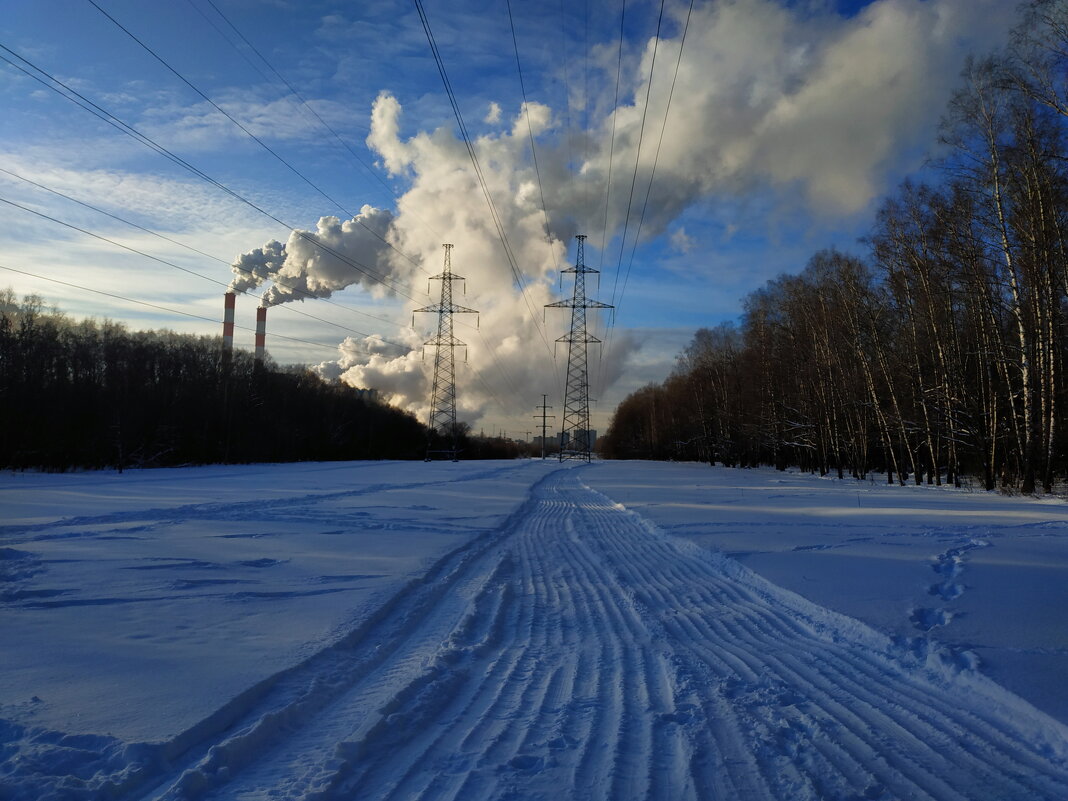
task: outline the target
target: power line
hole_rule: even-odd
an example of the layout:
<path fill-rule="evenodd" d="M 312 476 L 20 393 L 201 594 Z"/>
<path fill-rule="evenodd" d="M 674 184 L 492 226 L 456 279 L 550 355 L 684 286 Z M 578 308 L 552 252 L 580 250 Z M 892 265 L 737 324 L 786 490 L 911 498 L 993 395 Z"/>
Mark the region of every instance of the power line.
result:
<path fill-rule="evenodd" d="M 560 0 L 560 16 L 561 32 L 560 41 L 566 55 L 561 59 L 565 92 L 565 125 L 567 132 L 566 138 L 568 153 L 567 170 L 569 190 L 574 192 L 574 182 L 572 166 L 574 161 L 573 148 L 573 142 L 574 132 L 571 117 L 571 94 L 567 52 L 567 23 L 565 11 L 564 0 Z"/>
<path fill-rule="evenodd" d="M 680 39 L 679 51 L 665 108 L 662 126 L 647 185 L 642 209 L 622 287 L 615 305 L 620 305 L 628 283 L 649 200 L 668 119 L 674 91 L 676 84 L 693 7 L 695 0 L 691 0 Z M 610 347 L 614 319 L 609 323 L 604 351 Z M 603 383 L 604 377 L 603 369 L 600 378 Z M 650 77 L 650 85 L 652 80 L 652 71 Z"/>
<path fill-rule="evenodd" d="M 112 213 L 6 169 L 0 167 L 1 172 L 76 204 L 158 238 L 223 264 L 234 270 L 254 275 L 254 271 L 240 267 L 220 257 L 207 253 L 180 241 L 138 224 Z M 404 327 L 402 323 L 372 314 L 335 302 L 328 298 L 319 296 L 295 286 L 284 284 L 278 281 L 277 276 L 272 276 L 269 280 L 305 297 L 329 304 L 358 315 L 399 327 Z M 361 333 L 350 329 L 346 329 L 357 333 Z"/>
<path fill-rule="evenodd" d="M 526 120 L 533 161 L 538 185 L 545 227 L 546 240 L 549 245 L 554 264 L 554 269 L 558 267 L 555 250 L 552 246 L 552 240 L 551 231 L 540 171 L 538 163 L 534 137 L 530 120 L 530 107 L 526 92 L 511 5 L 511 0 L 506 0 L 507 9 L 521 90 L 524 103 L 523 107 Z"/>
<path fill-rule="evenodd" d="M 0 49 L 18 59 L 41 75 L 36 74 L 2 55 L 0 59 L 81 108 L 201 179 L 280 225 L 317 248 L 332 255 L 343 263 L 374 281 L 415 302 L 421 302 L 394 283 L 379 275 L 370 268 L 323 243 L 307 232 L 299 230 L 205 173 L 198 168 L 150 138 L 8 47 L 0 43 Z"/>
<path fill-rule="evenodd" d="M 225 15 L 212 0 L 205 0 L 237 35 L 264 63 L 301 102 L 307 109 L 334 137 L 341 144 L 364 166 L 396 197 L 391 188 L 371 169 L 360 158 L 340 137 L 337 133 L 307 102 L 300 93 L 241 32 Z M 541 196 L 543 213 L 545 218 L 547 241 L 551 242 L 548 218 L 539 167 L 531 129 L 528 110 L 527 115 L 528 132 L 530 136 L 535 169 L 539 184 L 539 191 Z M 518 392 L 512 379 L 492 349 L 486 341 L 483 332 L 478 332 L 489 352 L 513 394 L 518 398 Z M 519 59 L 518 47 L 515 41 L 515 33 L 513 24 L 513 42 L 516 47 L 517 66 L 519 73 L 525 103 L 527 98 L 523 81 L 522 69 Z M 500 403 L 499 399 L 478 375 L 479 380 L 491 395 Z M 556 255 L 550 244 L 550 251 L 556 264 Z M 509 15 L 511 21 L 511 9 L 509 5 Z M 429 229 L 434 230 L 429 226 L 425 226 Z"/>
<path fill-rule="evenodd" d="M 389 194 L 396 201 L 401 200 L 394 190 L 371 165 L 366 162 L 315 109 L 298 90 L 219 8 L 213 0 L 205 0 L 218 15 L 240 39 L 268 68 L 300 102 L 301 106 L 309 112 L 333 137 Z M 412 211 L 407 211 L 437 238 L 441 238 L 434 228 Z M 236 45 L 230 42 L 236 51 Z M 192 0 L 187 0 L 192 4 Z M 420 266 L 423 271 L 427 271 Z"/>
<path fill-rule="evenodd" d="M 219 324 L 219 320 L 192 313 L 139 300 L 82 286 L 18 269 L 0 265 L 0 269 L 6 270 L 77 289 L 90 292 L 171 313 L 177 314 L 204 321 Z M 155 260 L 172 267 L 178 267 L 170 262 L 128 247 L 114 241 L 77 227 L 36 211 L 12 202 L 0 197 L 0 202 L 4 202 L 62 225 L 126 249 L 150 259 Z M 493 398 L 502 411 L 507 411 L 506 406 L 487 383 L 479 371 L 472 364 L 471 369 L 476 378 L 486 391 L 489 396 Z M 351 329 L 291 307 L 287 305 L 282 305 L 286 310 L 335 326 L 364 337 L 370 337 L 371 335 Z M 274 333 L 272 337 L 323 348 L 327 348 L 333 352 L 337 351 L 337 346 L 329 346 L 312 341 L 280 334 Z M 0 167 L 1 171 L 26 181 L 42 188 L 96 210 L 95 208 L 55 191 L 17 175 Z M 383 343 L 405 350 L 410 350 L 409 346 L 392 341 L 377 335 Z M 511 380 L 494 354 L 493 357 L 505 377 L 507 382 L 511 385 Z M 223 286 L 227 285 L 195 272 L 193 274 Z M 236 325 L 235 327 L 245 331 L 255 332 L 255 329 L 246 326 Z M 155 234 L 155 232 L 132 223 L 128 223 L 151 234 Z M 122 222 L 128 222 L 114 215 L 102 212 Z M 157 234 L 163 238 L 181 245 L 179 242 Z M 512 392 L 518 397 L 515 387 L 511 386 Z M 252 293 L 247 293 L 252 297 L 258 299 L 260 298 Z M 216 258 L 209 255 L 201 253 L 211 258 Z M 320 300 L 328 300 L 323 298 L 316 298 Z"/>
<path fill-rule="evenodd" d="M 0 171 L 34 186 L 147 233 L 206 257 L 227 265 L 242 272 L 253 274 L 253 271 L 230 264 L 224 259 L 207 253 L 92 205 L 84 202 L 13 172 L 0 167 Z M 358 331 L 285 304 L 277 304 L 286 310 L 339 328 L 343 330 L 363 337 L 378 336 L 382 342 L 406 350 L 410 350 L 407 345 L 391 341 L 379 335 L 373 335 Z M 297 287 L 280 284 L 288 289 L 311 299 L 331 304 L 355 313 L 399 327 L 405 327 L 403 324 L 342 305 Z M 512 379 L 486 340 L 484 334 L 479 330 L 478 332 L 513 395 L 519 399 L 519 394 Z M 22 206 L 13 204 L 24 210 L 54 222 L 74 228 L 80 232 L 96 237 L 120 247 L 127 247 L 110 240 Z M 504 411 L 505 406 L 498 396 L 489 386 L 478 371 L 473 367 L 476 377 L 490 395 Z M 152 259 L 156 259 L 169 266 L 177 266 L 136 250 L 134 252 Z M 221 286 L 227 286 L 205 276 L 194 273 Z M 250 292 L 248 296 L 258 299 L 262 298 Z M 275 276 L 272 281 L 279 283 Z M 10 202 L 1 198 L 1 202 Z"/>
<path fill-rule="evenodd" d="M 679 51 L 665 109 L 663 122 L 646 190 L 645 197 L 629 260 L 627 269 L 617 302 L 621 303 L 629 277 L 646 212 L 666 128 L 672 100 L 680 66 L 694 0 L 690 0 L 689 8 L 680 41 Z"/>
<path fill-rule="evenodd" d="M 540 334 L 548 352 L 552 356 L 553 352 L 543 327 L 539 323 L 530 302 L 517 260 L 508 241 L 503 224 L 491 196 L 469 134 L 461 113 L 428 19 L 420 0 L 414 0 L 433 57 L 458 124 L 459 129 L 479 184 L 485 198 L 515 280 L 521 292 L 531 318 Z"/>
<path fill-rule="evenodd" d="M 232 191 L 227 189 L 220 184 L 214 181 L 204 174 L 199 172 L 196 168 L 192 168 L 192 166 L 180 159 L 174 160 L 178 158 L 164 148 L 161 148 L 157 146 L 153 147 L 156 143 L 151 142 L 151 140 L 146 137 L 140 137 L 134 133 L 132 128 L 123 131 L 134 138 L 138 138 L 144 144 L 164 156 L 170 159 L 181 166 L 187 169 L 190 169 L 196 174 L 203 179 L 208 181 L 216 185 L 221 188 L 225 191 L 241 200 L 255 209 L 260 212 L 265 214 L 286 227 L 292 230 L 294 229 L 294 227 L 275 218 L 273 216 L 259 208 L 253 204 L 238 196 Z M 502 243 L 505 247 L 507 256 L 509 254 L 509 261 L 512 268 L 518 284 L 520 288 L 524 291 L 524 299 L 527 303 L 528 309 L 530 305 L 530 302 L 525 291 L 524 282 L 524 277 L 522 273 L 518 270 L 518 262 L 516 261 L 514 252 L 511 249 L 511 245 L 507 242 L 507 238 L 503 231 L 503 227 L 500 223 L 499 215 L 498 218 L 495 222 L 499 227 L 499 233 L 502 237 Z M 545 203 L 543 189 L 541 185 L 541 181 L 540 170 L 538 169 L 536 152 L 534 149 L 534 145 L 532 133 L 530 127 L 529 112 L 528 115 L 528 131 L 531 135 L 532 151 L 534 151 L 535 168 L 538 174 L 539 184 L 539 188 L 542 193 L 542 200 L 543 212 L 546 217 L 546 225 L 548 228 L 548 222 L 547 207 Z M 317 247 L 325 252 L 331 253 L 343 261 L 346 261 L 346 259 L 335 251 L 327 247 L 305 234 L 301 234 L 302 237 L 307 240 L 313 244 Z M 454 106 L 454 110 L 458 113 L 458 121 L 461 125 L 461 130 L 465 137 L 465 142 L 468 146 L 470 150 L 472 156 L 474 156 L 474 147 L 471 139 L 467 136 L 467 132 L 466 127 L 463 123 L 462 117 L 459 116 L 458 110 L 458 106 Z M 96 114 L 99 118 L 107 122 L 115 127 L 119 128 L 119 130 L 124 130 L 120 125 L 125 125 L 118 118 L 114 118 L 108 119 L 111 115 L 103 116 Z M 482 185 L 483 191 L 486 195 L 488 201 L 489 201 L 492 213 L 496 214 L 496 210 L 493 206 L 492 199 L 489 195 L 488 191 L 488 187 L 484 179 L 484 176 L 479 175 L 480 179 L 480 184 Z M 271 69 L 274 73 L 279 75 L 279 76 L 295 94 L 299 97 L 299 95 L 296 91 L 275 69 L 264 59 L 262 55 L 259 51 L 255 51 L 255 48 L 252 48 L 257 54 Z M 206 0 L 227 23 L 232 29 L 233 27 L 232 23 L 222 15 L 217 6 L 210 0 Z M 34 77 L 36 81 L 37 80 L 55 91 L 60 94 L 64 93 L 60 91 L 53 86 L 50 86 L 46 83 L 45 83 L 35 76 L 27 72 L 30 77 Z M 372 280 L 375 280 L 387 286 L 391 285 L 384 279 L 371 275 L 367 276 Z M 91 111 L 91 107 L 83 105 L 75 101 L 73 97 L 67 95 L 63 95 L 69 100 L 81 106 L 83 109 Z M 315 115 L 314 109 L 309 105 L 301 97 L 301 102 L 304 103 L 306 108 Z M 517 64 L 522 74 L 522 67 L 520 63 L 519 58 L 518 48 L 516 47 Z M 8 63 L 25 72 L 26 72 L 23 68 L 6 59 L 3 59 Z M 511 383 L 511 379 L 504 370 L 503 365 L 501 368 L 503 374 L 508 382 Z M 473 158 L 473 163 L 476 167 L 476 174 L 479 174 L 481 172 L 478 168 L 477 162 L 477 158 Z M 165 239 L 181 246 L 188 247 L 180 243 L 175 240 L 172 240 L 168 237 L 162 237 Z M 253 46 L 244 38 L 246 37 L 241 36 L 240 32 L 234 29 L 242 39 L 247 44 L 251 47 Z M 395 287 L 391 287 L 394 291 L 398 291 L 398 295 L 399 294 L 406 295 L 411 298 L 411 296 L 404 292 L 399 291 Z M 516 44 L 516 33 L 514 29 L 514 23 L 513 25 L 513 43 Z M 93 5 L 99 10 L 107 16 L 108 16 L 94 1 Z M 330 129 L 342 144 L 344 144 L 343 140 L 331 129 Z M 539 332 L 541 333 L 543 340 L 545 337 L 545 333 L 539 325 Z M 432 37 L 429 30 L 429 24 L 430 23 L 426 22 L 428 34 Z M 524 95 L 524 99 L 526 102 L 526 95 L 525 86 L 523 87 Z M 162 236 L 146 229 L 141 229 L 147 231 L 155 235 Z M 443 76 L 447 86 L 448 86 L 447 80 L 447 76 Z M 196 251 L 201 253 L 201 255 L 210 256 L 210 254 L 205 254 L 200 251 Z M 432 51 L 436 48 L 436 44 L 435 46 L 432 41 Z M 533 314 L 531 319 L 534 319 L 535 324 L 537 325 L 536 317 L 535 319 Z M 588 75 L 583 76 L 588 83 Z M 134 36 L 133 38 L 137 41 L 144 47 L 143 43 L 140 43 Z M 588 96 L 588 85 L 586 87 L 586 93 Z M 587 17 L 586 21 L 587 27 L 589 22 L 589 21 Z M 127 30 L 120 25 L 119 25 L 120 29 Z M 455 102 L 455 97 L 449 98 Z M 295 288 L 290 288 L 296 291 L 300 291 Z M 509 7 L 510 17 L 511 15 L 511 8 Z M 587 110 L 587 122 L 588 120 L 588 108 Z M 521 73 L 521 84 L 523 80 Z M 320 298 L 324 300 L 330 301 L 324 298 Z M 205 95 L 205 99 L 207 99 L 211 102 L 206 96 Z M 216 105 L 213 101 L 212 106 Z M 554 261 L 555 259 L 555 250 L 554 252 Z M 376 319 L 384 319 L 382 318 L 373 318 Z M 99 105 L 95 107 L 99 109 Z M 440 60 L 440 53 L 438 57 Z M 221 108 L 218 110 L 223 111 Z M 192 248 L 195 252 L 196 249 Z M 168 66 L 168 68 L 174 70 Z M 449 87 L 449 88 L 451 92 L 451 87 Z M 146 253 L 141 255 L 147 255 Z M 391 322 L 390 320 L 385 322 Z M 482 339 L 485 339 L 484 335 Z M 421 6 L 420 9 L 422 11 Z M 441 66 L 443 67 L 443 63 Z M 235 120 L 235 124 L 237 124 Z M 115 123 L 119 123 L 118 125 Z M 587 13 L 588 15 L 588 8 Z M 588 29 L 587 34 L 588 36 Z M 106 112 L 103 113 L 107 114 Z M 122 218 L 115 218 L 118 219 Z M 363 312 L 356 312 L 359 313 Z M 570 102 L 570 96 L 569 99 Z M 514 386 L 513 389 L 514 392 Z"/>
<path fill-rule="evenodd" d="M 9 170 L 0 167 L 1 172 L 57 196 L 132 227 L 213 260 L 218 261 L 229 266 L 229 262 L 219 257 L 200 250 L 192 246 L 140 225 L 93 205 L 25 177 Z"/>
<path fill-rule="evenodd" d="M 0 197 L 0 201 L 45 219 L 163 264 L 189 273 L 224 287 L 228 285 L 160 258 L 120 243 L 103 236 Z M 191 250 L 206 257 L 225 263 L 222 259 L 203 252 L 132 222 L 71 197 L 5 169 L 0 167 L 0 171 L 83 206 L 98 212 L 150 234 Z M 383 343 L 405 350 L 410 350 L 409 346 L 385 338 L 380 335 L 373 335 L 350 328 L 286 304 L 277 304 L 290 313 L 300 315 L 338 328 L 344 331 L 363 337 L 378 336 Z M 513 395 L 518 399 L 519 393 L 503 365 L 479 331 L 488 351 L 504 377 Z M 472 367 L 478 380 L 504 411 L 506 407 L 495 392 L 491 389 L 477 370 Z M 330 303 L 329 299 L 318 297 L 296 287 L 286 287 L 292 290 L 306 295 L 310 298 Z M 403 327 L 401 324 L 371 315 L 366 316 Z M 271 336 L 291 339 L 297 342 L 307 341 L 277 334 Z M 263 298 L 250 292 L 249 296 L 258 300 Z M 210 319 L 193 315 L 188 315 L 210 321 Z M 250 271 L 238 267 L 245 273 Z M 349 308 L 335 304 L 342 308 Z M 360 313 L 353 309 L 348 310 Z"/>
<path fill-rule="evenodd" d="M 207 102 L 271 155 L 323 197 L 396 252 L 408 260 L 415 266 L 421 269 L 421 265 L 357 218 L 357 215 L 348 210 L 338 201 L 328 194 L 298 169 L 195 85 L 132 32 L 97 4 L 95 0 L 86 0 L 103 15 L 141 47 L 150 55 L 200 97 Z"/>
<path fill-rule="evenodd" d="M 616 269 L 614 274 L 612 294 L 612 305 L 618 309 L 619 305 L 616 300 L 623 257 L 631 215 L 643 141 L 654 75 L 656 58 L 659 42 L 665 2 L 661 0 L 655 35 L 645 99 L 643 107 L 635 158 L 635 162 L 630 189 Z M 606 335 L 606 343 L 600 355 L 602 367 L 600 380 L 603 380 L 603 359 L 610 345 L 610 330 Z M 607 229 L 607 219 L 608 209 L 606 200 L 606 211 L 605 224 Z M 613 118 L 613 139 L 614 136 L 615 112 Z M 622 16 L 621 18 L 621 48 L 622 46 Z"/>
<path fill-rule="evenodd" d="M 0 203 L 4 203 L 57 224 L 141 256 L 223 287 L 228 288 L 229 284 L 217 280 L 198 272 L 121 243 L 104 236 L 51 216 L 2 197 L 0 197 Z M 286 306 L 289 312 L 303 316 L 338 328 L 344 331 L 366 337 L 370 335 L 304 311 Z M 247 293 L 252 297 L 262 301 L 262 296 L 258 296 L 251 293 Z M 407 347 L 396 343 L 387 343 L 400 347 Z"/>
<path fill-rule="evenodd" d="M 623 232 L 620 244 L 620 252 L 613 285 L 612 304 L 616 306 L 616 289 L 618 285 L 619 273 L 622 267 L 622 260 L 633 203 L 634 193 L 640 162 L 640 157 L 649 105 L 651 91 L 654 75 L 656 57 L 660 36 L 665 0 L 661 0 L 660 11 L 656 31 L 645 100 L 636 151 L 635 163 L 630 190 Z"/>
<path fill-rule="evenodd" d="M 220 326 L 222 321 L 193 313 L 159 305 L 117 294 L 91 288 L 52 278 L 16 268 L 0 265 L 0 269 L 57 284 L 82 291 L 89 292 L 170 313 L 213 323 Z M 272 337 L 336 351 L 336 346 L 327 345 L 309 340 L 278 334 L 272 334 Z M 245 326 L 235 325 L 235 327 L 246 331 L 255 332 L 255 329 Z"/>
<path fill-rule="evenodd" d="M 228 283 L 221 282 L 203 274 L 152 255 L 90 231 L 2 197 L 0 197 L 0 203 L 4 203 L 57 224 L 123 249 L 210 282 L 228 288 Z"/>
<path fill-rule="evenodd" d="M 205 173 L 184 159 L 178 156 L 44 70 L 9 48 L 0 43 L 1 49 L 41 74 L 37 75 L 0 54 L 0 59 L 34 80 L 176 164 L 282 226 L 319 249 L 332 255 L 344 263 L 397 293 L 415 302 L 420 302 L 407 292 L 373 272 L 368 268 L 325 244 L 309 234 L 282 220 Z M 95 236 L 119 247 L 125 246 L 29 209 L 21 207 L 28 211 L 91 236 Z M 139 251 L 133 251 L 141 255 L 170 265 L 170 263 Z M 496 354 L 490 349 L 491 356 L 506 376 Z M 404 348 L 408 346 L 382 339 L 385 343 Z M 203 278 L 207 277 L 175 265 L 171 265 Z M 290 311 L 314 318 L 315 316 L 290 308 Z M 396 325 L 401 325 L 369 314 L 368 316 Z M 367 336 L 352 329 L 345 329 L 363 336 Z M 544 341 L 544 332 L 539 327 Z M 50 84 L 39 76 L 47 78 Z"/>
<path fill-rule="evenodd" d="M 584 30 L 583 39 L 583 107 L 584 129 L 587 134 L 583 137 L 584 153 L 584 165 L 588 164 L 590 140 L 589 131 L 589 113 L 590 109 L 589 94 L 589 0 L 584 0 L 583 11 Z M 589 205 L 589 185 L 590 179 L 589 170 L 584 170 L 583 204 L 586 209 Z"/>
<path fill-rule="evenodd" d="M 481 330 L 476 327 L 476 331 L 487 350 L 491 355 L 512 397 L 519 401 L 522 397 L 514 380 L 503 364 L 497 357 L 492 347 Z M 470 324 L 465 324 L 461 321 L 457 321 L 462 325 L 469 328 Z"/>
<path fill-rule="evenodd" d="M 493 390 L 485 380 L 479 371 L 471 363 L 465 363 L 466 367 L 471 370 L 477 380 L 485 391 L 495 402 L 502 412 L 508 414 L 508 409 L 498 395 Z"/>
<path fill-rule="evenodd" d="M 606 248 L 606 242 L 611 191 L 616 129 L 616 124 L 618 116 L 618 101 L 623 48 L 625 9 L 627 3 L 623 0 L 621 11 L 615 92 L 612 115 L 612 127 L 609 164 L 606 186 L 605 209 L 600 254 L 600 267 L 603 267 Z"/>

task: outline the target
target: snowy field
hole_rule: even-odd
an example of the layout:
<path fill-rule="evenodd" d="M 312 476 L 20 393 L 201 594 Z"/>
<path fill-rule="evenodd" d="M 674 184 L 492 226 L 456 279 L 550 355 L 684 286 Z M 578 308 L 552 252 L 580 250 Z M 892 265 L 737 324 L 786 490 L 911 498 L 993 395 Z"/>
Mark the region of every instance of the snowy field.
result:
<path fill-rule="evenodd" d="M 354 463 L 214 467 L 115 473 L 0 474 L 0 800 L 16 799 L 698 799 L 1067 799 L 1068 785 L 1068 503 L 934 488 L 898 487 L 696 464 L 508 462 Z"/>

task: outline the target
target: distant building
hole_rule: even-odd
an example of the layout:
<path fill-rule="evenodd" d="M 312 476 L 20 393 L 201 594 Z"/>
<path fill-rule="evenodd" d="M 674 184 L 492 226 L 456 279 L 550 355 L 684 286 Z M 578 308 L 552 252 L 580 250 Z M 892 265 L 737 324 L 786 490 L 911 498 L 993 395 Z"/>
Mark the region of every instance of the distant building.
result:
<path fill-rule="evenodd" d="M 560 435 L 549 435 L 545 437 L 535 436 L 532 440 L 532 449 L 540 452 L 544 446 L 545 453 L 556 453 L 559 447 Z"/>
<path fill-rule="evenodd" d="M 558 436 L 555 441 L 561 443 L 562 447 L 567 447 L 571 440 L 571 432 L 564 431 Z M 586 441 L 591 449 L 591 451 L 596 441 L 597 433 L 595 429 L 586 430 L 587 437 Z M 575 432 L 576 439 L 580 439 L 579 435 L 584 431 L 578 428 Z"/>

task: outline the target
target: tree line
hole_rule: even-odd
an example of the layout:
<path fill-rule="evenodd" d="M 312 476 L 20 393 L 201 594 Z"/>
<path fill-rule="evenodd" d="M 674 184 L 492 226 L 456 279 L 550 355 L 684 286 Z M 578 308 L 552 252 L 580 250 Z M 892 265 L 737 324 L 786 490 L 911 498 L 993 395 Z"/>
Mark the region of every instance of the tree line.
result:
<path fill-rule="evenodd" d="M 183 335 L 168 331 L 132 332 L 114 321 L 74 320 L 45 306 L 40 297 L 28 296 L 19 303 L 11 289 L 0 291 L 0 436 L 0 467 L 10 469 L 116 468 L 275 461 L 401 458 L 422 458 L 426 447 L 426 428 L 408 413 L 362 398 L 349 386 L 327 383 L 307 369 L 279 369 L 269 360 L 259 365 L 246 350 L 223 354 L 219 337 Z"/>
<path fill-rule="evenodd" d="M 1005 52 L 969 62 L 943 120 L 941 174 L 937 185 L 907 182 L 878 209 L 863 258 L 832 250 L 816 253 L 799 275 L 782 275 L 746 298 L 741 322 L 698 331 L 663 384 L 644 387 L 620 404 L 605 439 L 605 455 L 618 458 L 690 459 L 744 466 L 766 464 L 862 477 L 876 470 L 899 482 L 959 483 L 963 476 L 977 476 L 984 487 L 1050 492 L 1068 470 L 1068 363 L 1068 1 L 1036 0 L 1022 10 L 1024 17 Z"/>

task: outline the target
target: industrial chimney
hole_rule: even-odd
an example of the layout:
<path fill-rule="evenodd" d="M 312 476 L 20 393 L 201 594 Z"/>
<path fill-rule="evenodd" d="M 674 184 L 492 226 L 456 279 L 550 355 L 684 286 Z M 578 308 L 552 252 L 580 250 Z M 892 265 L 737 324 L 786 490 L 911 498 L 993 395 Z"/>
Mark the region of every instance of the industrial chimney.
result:
<path fill-rule="evenodd" d="M 224 296 L 224 314 L 222 344 L 224 354 L 228 356 L 232 353 L 233 347 L 236 296 L 234 292 L 227 292 Z"/>
<path fill-rule="evenodd" d="M 257 315 L 255 339 L 255 361 L 262 366 L 265 356 L 265 329 L 267 308 L 262 306 L 257 308 Z"/>

